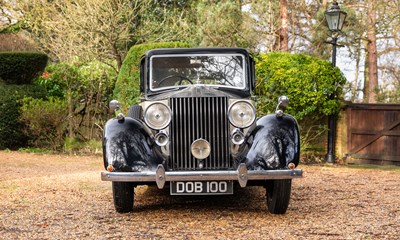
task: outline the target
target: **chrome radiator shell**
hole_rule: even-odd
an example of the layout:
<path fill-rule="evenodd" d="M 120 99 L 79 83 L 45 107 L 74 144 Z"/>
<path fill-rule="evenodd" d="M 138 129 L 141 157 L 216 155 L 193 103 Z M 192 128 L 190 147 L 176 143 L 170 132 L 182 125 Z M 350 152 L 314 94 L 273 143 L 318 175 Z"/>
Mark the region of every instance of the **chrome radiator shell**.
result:
<path fill-rule="evenodd" d="M 168 164 L 169 170 L 226 170 L 232 168 L 232 162 L 230 154 L 229 141 L 229 121 L 227 116 L 228 106 L 228 101 L 227 97 L 217 97 L 211 96 L 209 97 L 176 97 L 170 99 L 170 106 L 172 113 L 172 118 L 170 126 L 170 159 Z M 203 160 L 195 159 L 191 153 L 191 144 L 197 139 L 205 139 L 210 143 L 211 149 L 210 156 Z"/>

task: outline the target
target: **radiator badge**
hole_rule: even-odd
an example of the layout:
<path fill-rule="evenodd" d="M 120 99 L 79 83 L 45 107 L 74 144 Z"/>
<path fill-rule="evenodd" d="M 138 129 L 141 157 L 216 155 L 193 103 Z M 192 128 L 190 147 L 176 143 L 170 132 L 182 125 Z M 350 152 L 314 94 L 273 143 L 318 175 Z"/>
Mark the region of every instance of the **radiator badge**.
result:
<path fill-rule="evenodd" d="M 203 159 L 207 158 L 210 154 L 211 150 L 210 143 L 206 140 L 201 138 L 196 140 L 191 144 L 191 152 L 194 157 L 198 159 Z"/>

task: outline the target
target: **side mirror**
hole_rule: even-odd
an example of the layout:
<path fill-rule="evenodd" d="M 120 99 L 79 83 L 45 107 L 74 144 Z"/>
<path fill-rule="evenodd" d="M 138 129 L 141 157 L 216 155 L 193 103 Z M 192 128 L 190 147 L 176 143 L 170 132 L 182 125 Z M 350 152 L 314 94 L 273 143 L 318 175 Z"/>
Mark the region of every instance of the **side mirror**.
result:
<path fill-rule="evenodd" d="M 283 110 L 279 109 L 282 107 L 283 109 L 287 107 L 289 103 L 289 98 L 285 96 L 280 96 L 282 97 L 279 97 L 278 101 L 278 105 L 277 105 L 275 113 L 276 113 L 277 117 L 282 117 L 284 114 Z"/>
<path fill-rule="evenodd" d="M 110 101 L 109 106 L 109 110 L 110 112 L 114 112 L 120 109 L 120 105 L 119 101 L 115 100 L 111 100 L 113 101 Z"/>
<path fill-rule="evenodd" d="M 280 96 L 278 100 L 278 108 L 281 107 L 286 108 L 288 106 L 289 102 L 289 98 L 286 96 Z"/>

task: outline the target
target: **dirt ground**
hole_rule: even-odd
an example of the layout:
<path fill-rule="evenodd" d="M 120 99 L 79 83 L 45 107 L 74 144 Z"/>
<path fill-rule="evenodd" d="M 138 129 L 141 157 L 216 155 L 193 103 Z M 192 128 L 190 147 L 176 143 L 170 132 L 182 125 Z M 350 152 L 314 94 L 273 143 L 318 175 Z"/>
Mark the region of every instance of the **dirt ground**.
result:
<path fill-rule="evenodd" d="M 182 197 L 170 196 L 169 191 L 143 186 L 136 188 L 135 201 L 135 211 L 127 214 L 119 214 L 114 211 L 111 192 L 111 183 L 100 181 L 100 173 L 103 169 L 101 156 L 46 155 L 0 151 L 0 239 L 397 239 L 400 235 L 400 167 L 390 170 L 368 169 L 358 169 L 339 166 L 300 166 L 304 171 L 304 178 L 293 180 L 292 196 L 287 215 L 271 215 L 266 210 L 265 190 L 261 187 L 235 188 L 235 195 L 220 197 L 196 197 L 190 196 Z"/>

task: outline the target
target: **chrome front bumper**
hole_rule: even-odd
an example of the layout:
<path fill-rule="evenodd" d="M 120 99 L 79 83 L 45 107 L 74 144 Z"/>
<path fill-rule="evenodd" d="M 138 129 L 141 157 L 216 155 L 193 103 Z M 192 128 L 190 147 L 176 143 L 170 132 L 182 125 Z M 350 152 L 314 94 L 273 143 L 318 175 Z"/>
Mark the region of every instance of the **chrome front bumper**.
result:
<path fill-rule="evenodd" d="M 248 170 L 245 164 L 241 163 L 237 170 L 219 171 L 168 171 L 167 173 L 162 165 L 159 164 L 155 172 L 151 171 L 143 172 L 101 172 L 101 179 L 104 181 L 131 182 L 156 182 L 159 189 L 163 189 L 165 182 L 180 181 L 201 181 L 234 180 L 238 181 L 241 187 L 245 187 L 248 180 L 260 180 L 283 179 L 302 178 L 302 169 L 274 170 Z"/>

